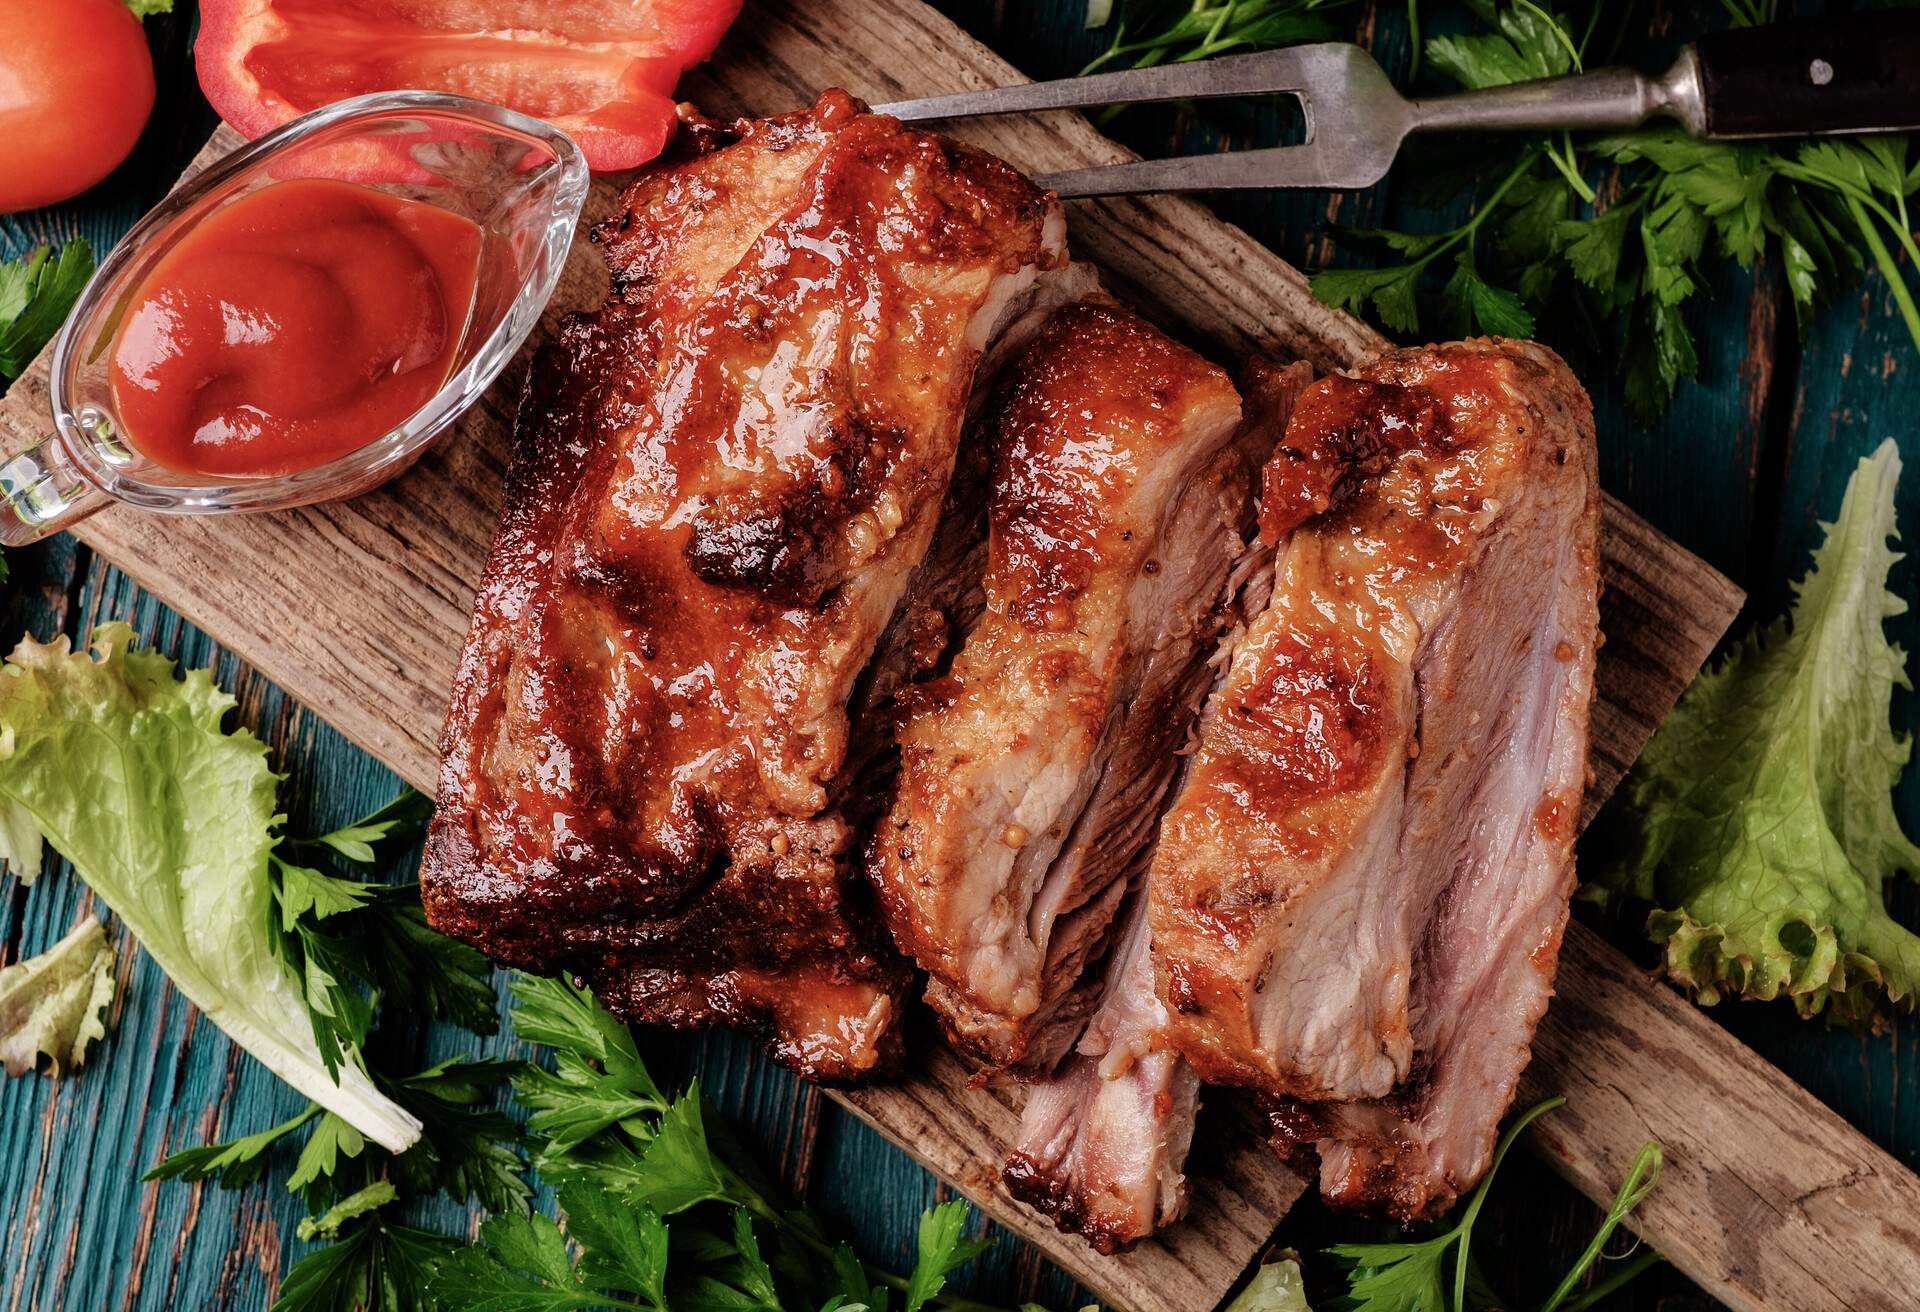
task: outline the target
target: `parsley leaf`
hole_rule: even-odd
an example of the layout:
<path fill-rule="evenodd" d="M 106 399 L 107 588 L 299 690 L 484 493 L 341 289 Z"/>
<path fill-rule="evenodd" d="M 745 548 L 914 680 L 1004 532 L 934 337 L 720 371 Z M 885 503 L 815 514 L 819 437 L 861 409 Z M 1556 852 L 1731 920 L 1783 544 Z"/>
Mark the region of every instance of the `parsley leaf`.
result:
<path fill-rule="evenodd" d="M 1484 22 L 1490 23 L 1496 30 L 1482 35 L 1436 36 L 1425 42 L 1424 57 L 1437 69 L 1467 89 L 1480 89 L 1573 72 L 1577 57 L 1570 39 L 1554 17 L 1531 5 L 1496 6 L 1489 3 L 1475 3 L 1470 6 Z"/>
<path fill-rule="evenodd" d="M 520 1100 L 533 1109 L 528 1128 L 546 1141 L 544 1156 L 551 1161 L 612 1126 L 636 1117 L 665 1112 L 669 1104 L 648 1073 L 625 1026 L 619 1024 L 584 991 L 576 991 L 560 981 L 520 975 L 512 983 L 515 1029 L 522 1038 L 554 1048 L 553 1070 L 530 1064 L 514 1081 Z"/>
<path fill-rule="evenodd" d="M 290 1191 L 306 1191 L 310 1205 L 340 1192 L 333 1184 L 343 1161 L 360 1158 L 366 1147 L 366 1141 L 359 1131 L 335 1114 L 328 1112 L 322 1115 L 305 1142 L 287 1186 Z"/>
<path fill-rule="evenodd" d="M 314 1034 L 323 1053 L 356 1053 L 371 1031 L 376 998 L 484 1035 L 498 1029 L 491 965 L 479 951 L 430 930 L 415 885 L 392 885 L 351 879 L 301 861 L 331 854 L 359 866 L 377 860 L 376 844 L 400 844 L 418 836 L 432 812 L 431 800 L 408 788 L 393 801 L 349 825 L 315 838 L 281 842 L 270 860 L 270 878 L 277 912 L 271 944 L 302 988 Z"/>
<path fill-rule="evenodd" d="M 305 1110 L 276 1126 L 228 1142 L 211 1144 L 174 1153 L 163 1159 L 142 1176 L 143 1181 L 178 1179 L 190 1182 L 212 1179 L 227 1189 L 243 1187 L 262 1177 L 267 1165 L 267 1152 L 282 1139 L 308 1124 L 322 1109 L 310 1101 Z"/>
<path fill-rule="evenodd" d="M 429 1309 L 428 1282 L 436 1268 L 459 1248 L 457 1241 L 438 1234 L 393 1224 L 376 1213 L 335 1243 L 304 1255 L 288 1270 L 269 1312 L 361 1312 L 365 1309 L 399 1312 Z M 465 1312 L 472 1312 L 479 1305 L 467 1305 Z"/>
<path fill-rule="evenodd" d="M 568 1231 L 583 1248 L 580 1267 L 583 1277 L 602 1288 L 636 1295 L 650 1305 L 665 1306 L 665 1283 L 669 1252 L 667 1226 L 650 1206 L 631 1207 L 606 1191 L 584 1188 L 563 1190 L 559 1202 L 567 1218 Z"/>
<path fill-rule="evenodd" d="M 909 1279 L 905 1295 L 905 1312 L 919 1312 L 944 1286 L 947 1275 L 991 1247 L 990 1240 L 963 1238 L 971 1210 L 966 1202 L 954 1200 L 930 1209 L 921 1218 L 918 1234 L 918 1258 Z"/>
<path fill-rule="evenodd" d="M 523 1068 L 519 1062 L 479 1061 L 452 1058 L 403 1079 L 380 1081 L 385 1092 L 422 1121 L 422 1138 L 411 1150 L 392 1160 L 389 1170 L 402 1187 L 414 1194 L 442 1193 L 459 1202 L 471 1198 L 493 1212 L 525 1209 L 533 1193 L 521 1174 L 526 1167 L 516 1148 L 523 1137 L 516 1121 L 488 1105 L 495 1088 L 515 1077 Z"/>
<path fill-rule="evenodd" d="M 1487 283 L 1477 269 L 1470 249 L 1462 249 L 1456 256 L 1456 271 L 1441 294 L 1449 310 L 1450 330 L 1457 337 L 1468 337 L 1483 333 L 1525 338 L 1532 336 L 1535 321 L 1516 294 Z"/>
<path fill-rule="evenodd" d="M 371 864 L 377 857 L 373 844 L 409 841 L 422 835 L 433 813 L 433 799 L 409 786 L 388 803 L 356 821 L 313 839 L 292 840 L 285 845 L 297 852 L 301 850 L 330 849 L 356 864 Z"/>
<path fill-rule="evenodd" d="M 431 1295 L 446 1307 L 504 1312 L 574 1312 L 579 1309 L 620 1308 L 666 1312 L 665 1299 L 638 1292 L 645 1301 L 616 1296 L 587 1284 L 588 1272 L 576 1270 L 563 1234 L 551 1219 L 538 1214 L 493 1216 L 481 1228 L 477 1245 L 460 1249 L 441 1265 L 431 1280 Z M 664 1272 L 665 1234 L 661 1230 L 659 1244 Z"/>
<path fill-rule="evenodd" d="M 67 240 L 56 259 L 45 243 L 18 260 L 0 263 L 0 377 L 17 377 L 57 333 L 94 270 L 94 259 L 89 245 L 78 237 Z"/>

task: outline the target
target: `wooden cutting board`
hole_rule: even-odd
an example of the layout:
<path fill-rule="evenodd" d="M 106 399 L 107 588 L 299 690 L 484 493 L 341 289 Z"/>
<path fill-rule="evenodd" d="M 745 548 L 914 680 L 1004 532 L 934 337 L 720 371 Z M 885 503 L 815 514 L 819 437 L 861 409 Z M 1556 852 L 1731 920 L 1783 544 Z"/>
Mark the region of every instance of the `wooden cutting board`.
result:
<path fill-rule="evenodd" d="M 1532 1132 L 1533 1145 L 1590 1196 L 1607 1197 L 1646 1137 L 1668 1146 L 1668 1173 L 1634 1225 L 1687 1273 L 1736 1309 L 1895 1309 L 1920 1288 L 1920 1180 L 1671 991 L 1654 983 L 1578 924 L 1567 933 L 1556 1000 L 1540 1031 L 1522 1099 L 1563 1091 L 1571 1103 Z M 412 782 L 432 788 L 441 713 L 497 507 L 518 371 L 513 372 L 403 479 L 356 501 L 264 516 L 166 519 L 113 510 L 80 525 L 77 535 Z M 1102 1258 L 1015 1204 L 999 1186 L 997 1164 L 1018 1117 L 1019 1091 L 969 1089 L 958 1061 L 929 1042 L 906 1083 L 834 1096 L 1109 1301 L 1134 1312 L 1199 1312 L 1214 1305 L 1262 1248 L 1307 1180 L 1266 1153 L 1250 1110 L 1236 1096 L 1212 1095 L 1192 1156 L 1193 1207 L 1189 1219 L 1125 1254 Z M 1367 327 L 1314 301 L 1299 273 L 1189 200 L 1079 202 L 1071 208 L 1076 253 L 1099 263 L 1114 289 L 1182 336 L 1227 360 L 1258 351 L 1338 369 L 1383 344 Z M 918 0 L 757 0 L 688 93 L 713 114 L 794 109 L 835 83 L 876 100 L 1019 81 L 1013 69 Z M 1603 529 L 1603 632 L 1587 818 L 1611 790 L 1736 613 L 1742 596 L 1729 582 L 1609 499 Z M 962 124 L 958 133 L 1034 171 L 1127 158 L 1074 114 Z M 44 430 L 45 358 L 0 399 L 0 455 L 17 450 Z M 597 301 L 605 284 L 595 253 L 581 241 L 548 316 Z M 193 167 L 225 154 L 239 140 L 223 128 Z"/>

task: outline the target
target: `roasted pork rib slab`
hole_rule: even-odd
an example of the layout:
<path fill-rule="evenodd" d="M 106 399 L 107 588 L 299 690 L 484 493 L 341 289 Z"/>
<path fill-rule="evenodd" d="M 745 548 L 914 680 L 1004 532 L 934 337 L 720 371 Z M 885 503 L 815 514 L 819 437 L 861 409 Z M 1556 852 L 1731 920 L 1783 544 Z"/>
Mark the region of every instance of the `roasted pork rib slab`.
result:
<path fill-rule="evenodd" d="M 1105 1253 L 1115 1251 L 1183 1215 L 1188 1200 L 1184 1165 L 1199 1103 L 1199 1078 L 1172 1046 L 1148 951 L 1146 873 L 1151 848 L 1143 848 L 1128 872 L 1128 888 L 1112 952 L 1079 987 L 1098 1002 L 1073 1051 L 1055 1071 L 1034 1078 L 1004 1175 L 1011 1191 Z M 1242 585 L 1259 578 L 1261 564 L 1271 556 L 1254 540 L 1253 478 L 1283 431 L 1296 397 L 1312 378 L 1307 365 L 1280 366 L 1256 360 L 1243 377 L 1243 420 L 1232 444 L 1185 493 L 1166 535 L 1169 542 L 1204 544 L 1205 573 L 1186 580 L 1211 596 L 1212 610 L 1185 642 L 1156 648 L 1155 704 L 1148 710 L 1155 767 L 1142 776 L 1156 791 L 1129 800 L 1135 808 L 1128 824 L 1108 826 L 1116 834 L 1135 834 L 1142 823 L 1155 828 L 1168 777 L 1163 771 L 1190 739 L 1200 705 L 1217 674 L 1212 641 L 1237 616 Z"/>
<path fill-rule="evenodd" d="M 1186 727 L 1178 705 L 1186 668 L 1203 666 L 1209 616 L 1240 540 L 1234 528 L 1247 484 L 1211 470 L 1239 422 L 1239 399 L 1225 374 L 1102 297 L 1060 308 L 1010 366 L 981 427 L 992 449 L 983 611 L 946 674 L 902 694 L 894 802 L 869 843 L 868 866 L 896 940 L 931 974 L 928 997 L 958 1043 L 990 1066 L 1052 1067 L 1079 1035 L 1093 994 L 1076 986 L 1106 948 L 1113 915 L 1145 848 Z"/>
<path fill-rule="evenodd" d="M 981 354 L 1065 251 L 1058 205 L 999 160 L 863 111 L 843 93 L 827 92 L 809 112 L 685 132 L 693 157 L 649 170 L 626 191 L 621 214 L 601 227 L 614 292 L 602 310 L 572 319 L 536 363 L 517 424 L 508 495 L 453 692 L 422 892 L 433 924 L 516 965 L 582 973 L 628 1019 L 681 1025 L 727 1020 L 763 1031 L 786 1062 L 819 1078 L 856 1078 L 884 1061 L 906 979 L 846 858 L 853 835 L 837 806 L 850 731 L 847 700 L 935 530 Z"/>
<path fill-rule="evenodd" d="M 1595 452 L 1590 408 L 1580 387 L 1553 353 L 1532 344 L 1480 341 L 1387 354 L 1352 378 L 1323 379 L 1305 394 L 1263 479 L 1262 533 L 1277 546 L 1272 601 L 1236 649 L 1226 682 L 1210 704 L 1187 781 L 1166 822 L 1150 880 L 1152 955 L 1178 1047 L 1207 1079 L 1253 1087 L 1277 1099 L 1282 1136 L 1321 1144 L 1324 1189 L 1342 1203 L 1383 1204 L 1405 1218 L 1437 1211 L 1480 1174 L 1546 1004 L 1573 881 L 1572 844 L 1584 781 L 1597 621 Z"/>

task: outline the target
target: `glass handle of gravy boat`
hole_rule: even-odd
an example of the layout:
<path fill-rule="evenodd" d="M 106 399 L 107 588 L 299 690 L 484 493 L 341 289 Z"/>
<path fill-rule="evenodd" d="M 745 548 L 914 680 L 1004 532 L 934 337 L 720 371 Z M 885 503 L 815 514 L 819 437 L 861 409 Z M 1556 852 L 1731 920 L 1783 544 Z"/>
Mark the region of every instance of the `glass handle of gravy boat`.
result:
<path fill-rule="evenodd" d="M 0 545 L 11 547 L 25 546 L 64 529 L 105 507 L 112 498 L 75 470 L 57 438 L 50 437 L 0 460 Z"/>

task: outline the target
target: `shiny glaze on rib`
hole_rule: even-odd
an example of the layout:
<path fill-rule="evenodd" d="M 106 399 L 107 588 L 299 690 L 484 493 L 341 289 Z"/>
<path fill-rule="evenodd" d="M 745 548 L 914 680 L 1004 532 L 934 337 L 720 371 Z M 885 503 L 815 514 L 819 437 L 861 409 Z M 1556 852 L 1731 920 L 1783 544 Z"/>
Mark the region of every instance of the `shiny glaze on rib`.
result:
<path fill-rule="evenodd" d="M 1385 1097 L 1410 1076 L 1419 1044 L 1413 988 L 1422 937 L 1454 871 L 1437 847 L 1457 832 L 1428 817 L 1433 797 L 1452 797 L 1455 743 L 1473 755 L 1475 701 L 1452 699 L 1496 696 L 1480 740 L 1491 734 L 1506 691 L 1433 684 L 1467 632 L 1486 626 L 1503 642 L 1544 619 L 1493 600 L 1460 601 L 1490 575 L 1532 554 L 1571 550 L 1584 522 L 1589 554 L 1585 585 L 1569 577 L 1567 594 L 1592 605 L 1590 464 L 1568 466 L 1565 425 L 1542 422 L 1570 381 L 1557 360 L 1500 342 L 1390 353 L 1354 378 L 1324 378 L 1305 393 L 1263 477 L 1263 534 L 1277 546 L 1272 602 L 1237 645 L 1225 682 L 1210 705 L 1186 784 L 1164 824 L 1152 876 L 1153 951 L 1160 989 L 1173 1012 L 1175 1042 L 1206 1078 L 1309 1101 Z M 1591 626 L 1566 630 L 1591 663 Z M 1539 794 L 1560 782 L 1542 778 L 1525 806 L 1529 830 Z"/>
<path fill-rule="evenodd" d="M 725 1019 L 767 1031 L 776 1053 L 805 1073 L 843 1079 L 869 1072 L 887 1056 L 904 976 L 843 859 L 852 837 L 834 802 L 849 737 L 847 698 L 930 538 L 951 470 L 976 363 L 1008 297 L 1062 257 L 1058 208 L 1004 163 L 864 111 L 842 92 L 826 92 L 811 111 L 724 128 L 692 124 L 685 157 L 641 175 L 597 236 L 606 249 L 614 292 L 600 312 L 573 318 L 535 364 L 518 424 L 508 500 L 456 684 L 443 750 L 442 795 L 423 883 L 433 923 L 521 966 L 580 971 L 623 1016 L 674 1025 Z"/>
<path fill-rule="evenodd" d="M 1102 297 L 1059 309 L 1009 370 L 984 420 L 995 453 L 989 495 L 985 609 L 945 677 L 911 689 L 901 702 L 901 767 L 891 809 L 869 846 L 868 865 L 896 938 L 932 976 L 927 996 L 958 1044 L 988 1066 L 1050 1068 L 1073 1042 L 1099 990 L 1097 974 L 1076 994 L 1088 967 L 1105 950 L 1116 908 L 1151 839 L 1152 821 L 1203 685 L 1207 622 L 1238 545 L 1249 472 L 1228 445 L 1240 408 L 1227 375 Z"/>

